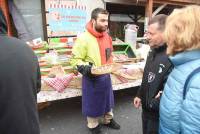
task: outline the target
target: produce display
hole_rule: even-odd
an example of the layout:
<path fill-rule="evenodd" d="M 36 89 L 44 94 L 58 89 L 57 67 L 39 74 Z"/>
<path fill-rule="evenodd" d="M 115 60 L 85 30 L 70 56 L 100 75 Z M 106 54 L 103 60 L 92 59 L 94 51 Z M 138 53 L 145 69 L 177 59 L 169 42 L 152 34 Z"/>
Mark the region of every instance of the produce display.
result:
<path fill-rule="evenodd" d="M 41 72 L 42 78 L 48 77 L 49 74 L 53 67 L 54 69 L 56 65 L 62 67 L 66 74 L 69 73 L 73 72 L 73 68 L 71 66 L 70 68 L 69 62 L 68 62 L 71 56 L 71 46 L 67 46 L 65 43 L 49 44 L 46 42 L 42 42 L 42 44 L 35 45 L 29 44 L 29 46 L 31 46 L 38 58 Z"/>
<path fill-rule="evenodd" d="M 144 60 L 143 58 L 130 58 L 126 55 L 122 54 L 114 54 L 113 59 L 114 62 L 117 63 L 124 63 L 128 62 L 135 63 L 140 62 Z"/>
<path fill-rule="evenodd" d="M 65 43 L 54 43 L 48 44 L 47 42 L 43 42 L 41 43 L 36 45 L 30 44 L 29 45 L 34 51 L 38 58 L 39 62 L 42 79 L 42 90 L 55 90 L 59 92 L 63 92 L 67 87 L 71 88 L 80 89 L 81 87 L 81 83 L 82 75 L 80 74 L 70 66 L 69 61 L 71 57 L 71 53 L 72 45 L 68 45 Z M 142 78 L 143 70 L 144 69 L 138 69 L 138 67 L 134 68 L 124 67 L 125 64 L 130 65 L 143 61 L 143 59 L 139 58 L 130 58 L 126 55 L 120 54 L 115 54 L 114 53 L 113 58 L 114 63 L 110 64 L 103 65 L 98 67 L 93 66 L 91 70 L 91 73 L 95 75 L 110 74 L 111 74 L 112 84 L 116 84 L 127 83 L 133 80 L 140 79 Z"/>

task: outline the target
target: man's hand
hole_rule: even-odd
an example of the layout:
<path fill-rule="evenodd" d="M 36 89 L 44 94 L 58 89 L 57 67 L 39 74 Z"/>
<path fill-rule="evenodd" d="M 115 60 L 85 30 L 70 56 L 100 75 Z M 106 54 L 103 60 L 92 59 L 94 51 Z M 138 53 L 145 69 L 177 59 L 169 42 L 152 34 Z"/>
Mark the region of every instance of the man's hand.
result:
<path fill-rule="evenodd" d="M 156 99 L 160 98 L 163 91 L 159 91 L 157 95 L 155 96 L 155 100 Z"/>
<path fill-rule="evenodd" d="M 77 69 L 79 73 L 80 72 L 82 75 L 92 77 L 93 75 L 91 73 L 92 63 L 89 63 L 89 65 L 77 65 Z"/>
<path fill-rule="evenodd" d="M 135 108 L 139 108 L 141 105 L 141 99 L 139 97 L 135 97 L 133 102 L 135 107 Z"/>

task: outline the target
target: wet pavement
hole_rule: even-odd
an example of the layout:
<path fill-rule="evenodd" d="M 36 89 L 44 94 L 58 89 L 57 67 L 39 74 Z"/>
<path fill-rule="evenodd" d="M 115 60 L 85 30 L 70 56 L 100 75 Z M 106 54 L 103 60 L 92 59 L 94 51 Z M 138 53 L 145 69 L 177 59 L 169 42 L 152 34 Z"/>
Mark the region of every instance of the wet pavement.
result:
<path fill-rule="evenodd" d="M 72 98 L 51 102 L 50 106 L 44 109 L 40 110 L 40 120 L 41 134 L 90 134 L 90 133 L 86 126 L 86 121 L 84 117 L 82 116 L 81 111 L 81 97 L 74 97 L 76 98 Z M 121 129 L 119 130 L 114 130 L 104 127 L 103 128 L 103 134 L 142 134 L 141 115 L 141 109 L 135 109 L 132 104 L 133 97 L 135 96 L 136 90 L 139 88 L 135 88 L 125 89 L 117 91 L 114 91 L 115 97 L 114 119 L 121 125 Z"/>

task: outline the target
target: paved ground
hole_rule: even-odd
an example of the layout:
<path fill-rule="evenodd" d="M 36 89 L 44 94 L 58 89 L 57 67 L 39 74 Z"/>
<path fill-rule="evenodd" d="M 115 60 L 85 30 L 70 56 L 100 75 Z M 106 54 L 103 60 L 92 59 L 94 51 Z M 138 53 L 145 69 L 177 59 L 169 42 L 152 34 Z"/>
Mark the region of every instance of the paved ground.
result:
<path fill-rule="evenodd" d="M 86 123 L 85 119 L 81 114 L 81 97 L 74 97 L 76 98 L 64 99 L 66 100 L 56 101 L 52 102 L 50 106 L 40 111 L 40 118 L 41 134 L 89 134 L 89 132 L 87 128 L 86 127 Z M 118 91 L 115 91 L 115 109 L 114 107 L 115 120 L 119 122 L 121 126 L 121 129 L 117 131 L 118 130 L 113 130 L 103 127 L 103 133 L 106 134 L 142 134 L 141 127 L 141 109 L 139 110 L 135 109 L 132 105 L 132 100 L 134 95 L 137 88 L 133 88 L 131 89 L 126 89 Z"/>

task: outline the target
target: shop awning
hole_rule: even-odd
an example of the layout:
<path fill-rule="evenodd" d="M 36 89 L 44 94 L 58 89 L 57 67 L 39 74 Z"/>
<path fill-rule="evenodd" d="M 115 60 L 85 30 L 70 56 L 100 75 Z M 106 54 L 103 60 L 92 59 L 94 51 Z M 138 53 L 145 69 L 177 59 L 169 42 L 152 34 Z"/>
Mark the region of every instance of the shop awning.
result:
<path fill-rule="evenodd" d="M 200 0 L 164 0 L 166 1 L 160 0 L 153 0 L 154 3 L 162 3 L 163 5 L 163 3 L 167 4 L 180 5 L 194 4 L 200 4 Z"/>
<path fill-rule="evenodd" d="M 130 5 L 134 5 L 144 3 L 148 0 L 102 0 L 107 3 L 120 4 Z"/>
<path fill-rule="evenodd" d="M 152 0 L 154 4 L 155 3 L 164 4 L 165 2 L 165 4 L 180 5 L 195 4 L 200 4 L 200 0 Z M 102 0 L 107 3 L 120 4 L 124 4 L 131 5 L 129 4 L 134 5 L 139 4 L 143 4 L 149 1 L 150 0 Z"/>

